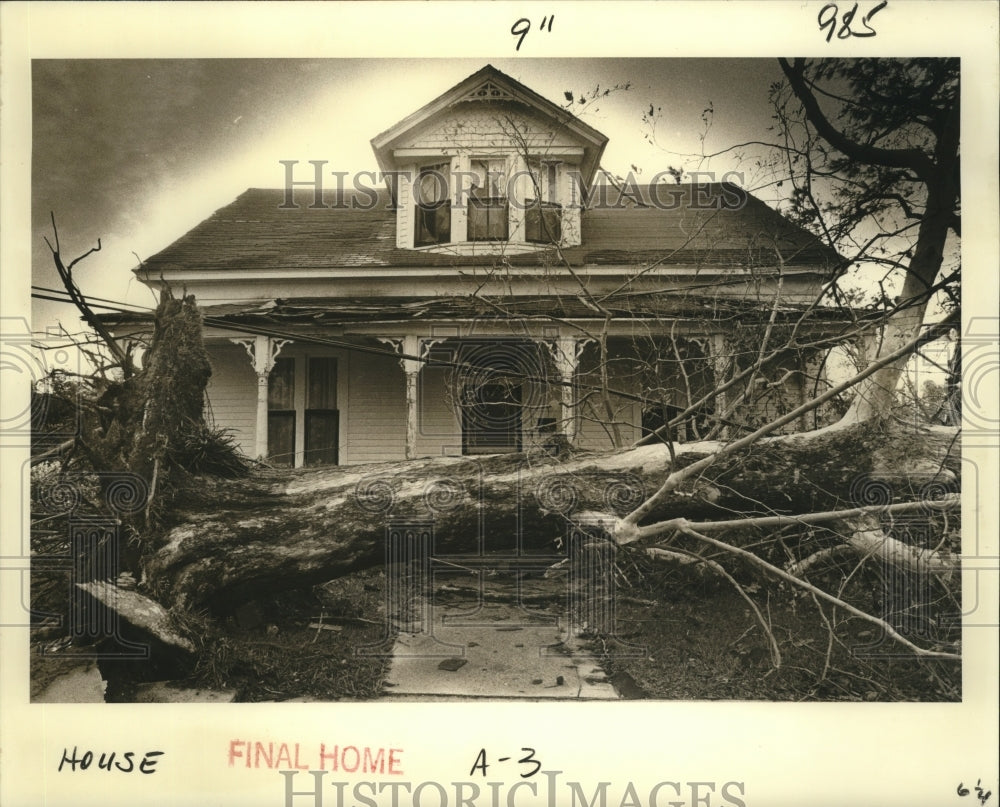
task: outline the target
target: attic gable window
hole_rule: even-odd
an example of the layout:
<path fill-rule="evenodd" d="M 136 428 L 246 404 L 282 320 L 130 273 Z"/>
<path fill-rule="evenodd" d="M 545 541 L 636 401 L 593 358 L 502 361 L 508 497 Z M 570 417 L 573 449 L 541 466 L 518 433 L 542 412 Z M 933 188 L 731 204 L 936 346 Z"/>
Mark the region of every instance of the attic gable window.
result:
<path fill-rule="evenodd" d="M 448 243 L 451 236 L 450 163 L 442 163 L 422 168 L 418 175 L 416 185 L 416 199 L 415 246 L 423 246 Z"/>
<path fill-rule="evenodd" d="M 472 159 L 470 165 L 473 174 L 468 205 L 468 232 L 467 237 L 469 241 L 480 241 L 507 240 L 509 236 L 506 159 L 501 158 Z"/>
<path fill-rule="evenodd" d="M 528 165 L 531 180 L 525 204 L 525 241 L 540 243 L 558 243 L 561 239 L 562 207 L 558 200 L 558 164 L 554 162 L 535 162 Z"/>

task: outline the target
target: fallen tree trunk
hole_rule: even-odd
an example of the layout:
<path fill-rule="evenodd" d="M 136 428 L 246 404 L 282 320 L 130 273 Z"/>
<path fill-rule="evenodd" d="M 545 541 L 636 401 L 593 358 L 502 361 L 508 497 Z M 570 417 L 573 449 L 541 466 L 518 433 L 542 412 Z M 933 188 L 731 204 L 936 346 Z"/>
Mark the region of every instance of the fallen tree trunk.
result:
<path fill-rule="evenodd" d="M 470 458 L 443 458 L 370 466 L 309 470 L 254 480 L 208 484 L 179 502 L 174 524 L 144 564 L 144 586 L 163 604 L 225 611 L 270 592 L 313 584 L 386 562 L 386 532 L 391 524 L 433 524 L 435 553 L 478 554 L 483 546 L 498 551 L 556 552 L 573 523 L 601 521 L 609 533 L 674 471 L 711 455 L 722 444 L 694 443 L 675 447 L 674 465 L 666 446 L 654 445 L 606 454 L 577 455 L 565 461 L 516 455 Z M 920 498 L 922 490 L 953 486 L 958 469 L 956 432 L 937 428 L 903 439 L 866 424 L 847 431 L 790 435 L 762 440 L 744 451 L 725 457 L 661 498 L 642 523 L 682 518 L 708 520 L 746 515 L 801 514 Z"/>

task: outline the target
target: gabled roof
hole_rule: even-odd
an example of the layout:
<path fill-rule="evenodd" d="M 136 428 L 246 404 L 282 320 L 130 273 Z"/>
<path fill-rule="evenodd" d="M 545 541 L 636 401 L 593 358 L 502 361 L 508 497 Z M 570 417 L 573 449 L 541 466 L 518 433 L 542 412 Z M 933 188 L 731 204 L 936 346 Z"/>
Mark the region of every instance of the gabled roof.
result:
<path fill-rule="evenodd" d="M 778 266 L 778 252 L 786 268 L 810 269 L 826 276 L 840 264 L 841 258 L 813 235 L 793 224 L 759 200 L 732 185 L 712 184 L 690 185 L 630 186 L 625 196 L 615 189 L 595 191 L 582 215 L 581 245 L 561 250 L 571 265 L 660 265 L 728 269 Z M 386 191 L 325 195 L 326 209 L 311 209 L 312 192 L 298 194 L 299 208 L 283 209 L 284 189 L 250 189 L 137 268 L 138 275 L 154 279 L 172 270 L 232 271 L 238 281 L 240 272 L 302 269 L 345 270 L 369 267 L 432 267 L 489 266 L 497 263 L 497 255 L 471 256 L 396 247 L 396 215 Z M 552 266 L 554 252 L 543 250 L 535 253 L 506 255 L 503 259 L 512 266 Z"/>
<path fill-rule="evenodd" d="M 489 103 L 515 102 L 527 106 L 554 122 L 555 126 L 564 128 L 589 144 L 581 169 L 583 176 L 589 180 L 600 163 L 601 156 L 608 141 L 607 137 L 572 114 L 491 65 L 487 65 L 375 137 L 370 141 L 382 172 L 387 173 L 394 169 L 389 154 L 394 144 L 409 132 L 437 114 L 457 104 L 468 102 Z"/>

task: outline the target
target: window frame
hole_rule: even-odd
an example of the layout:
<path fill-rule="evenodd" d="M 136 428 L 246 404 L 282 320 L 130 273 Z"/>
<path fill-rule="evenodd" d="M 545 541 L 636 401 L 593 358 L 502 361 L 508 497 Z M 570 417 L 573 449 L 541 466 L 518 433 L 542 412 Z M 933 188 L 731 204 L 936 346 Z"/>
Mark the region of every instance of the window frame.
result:
<path fill-rule="evenodd" d="M 470 242 L 510 241 L 510 209 L 508 187 L 509 161 L 507 157 L 483 155 L 471 157 L 469 162 L 471 173 L 478 176 L 475 166 L 480 163 L 484 166 L 482 172 L 485 194 L 477 193 L 478 186 L 470 187 L 466 207 L 466 240 Z M 497 171 L 492 167 L 502 164 L 502 170 Z M 484 224 L 479 223 L 481 218 L 485 219 Z M 498 180 L 494 186 L 493 180 Z"/>
<path fill-rule="evenodd" d="M 267 457 L 273 464 L 294 467 L 296 456 L 295 447 L 298 424 L 297 411 L 297 404 L 295 392 L 297 369 L 295 356 L 285 356 L 276 358 L 268 376 L 268 399 L 267 404 L 268 436 Z M 283 436 L 287 439 L 279 440 Z"/>
<path fill-rule="evenodd" d="M 561 172 L 559 168 L 561 161 L 540 159 L 529 160 L 527 164 L 530 186 L 529 191 L 525 198 L 524 238 L 526 243 L 557 244 L 562 241 L 562 214 L 563 206 L 559 201 L 559 195 Z"/>
<path fill-rule="evenodd" d="M 413 242 L 415 247 L 435 246 L 451 243 L 451 210 L 452 176 L 450 161 L 419 166 L 414 184 L 414 238 Z M 424 177 L 435 175 L 444 178 L 444 196 L 432 202 L 425 202 L 421 197 Z"/>

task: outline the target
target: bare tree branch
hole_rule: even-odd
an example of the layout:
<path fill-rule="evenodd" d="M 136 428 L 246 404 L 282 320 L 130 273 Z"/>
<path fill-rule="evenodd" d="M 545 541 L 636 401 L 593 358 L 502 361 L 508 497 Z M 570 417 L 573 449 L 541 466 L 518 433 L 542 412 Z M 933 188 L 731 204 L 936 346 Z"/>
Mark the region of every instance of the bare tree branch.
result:
<path fill-rule="evenodd" d="M 64 264 L 61 254 L 59 238 L 54 213 L 50 213 L 53 231 L 55 246 L 45 237 L 45 241 L 51 251 L 55 267 L 71 300 L 80 312 L 87 323 L 101 338 L 114 357 L 126 378 L 132 376 L 132 363 L 130 357 L 95 314 L 72 277 L 72 268 L 82 260 L 101 249 L 101 243 L 99 239 L 97 245 L 70 262 L 68 266 Z"/>
<path fill-rule="evenodd" d="M 932 173 L 934 165 L 921 149 L 885 149 L 862 144 L 849 139 L 827 119 L 804 79 L 805 59 L 797 58 L 790 64 L 787 59 L 779 58 L 779 63 L 788 80 L 793 92 L 803 105 L 810 120 L 823 138 L 849 158 L 867 163 L 899 168 L 909 168 L 922 178 L 926 178 Z"/>

